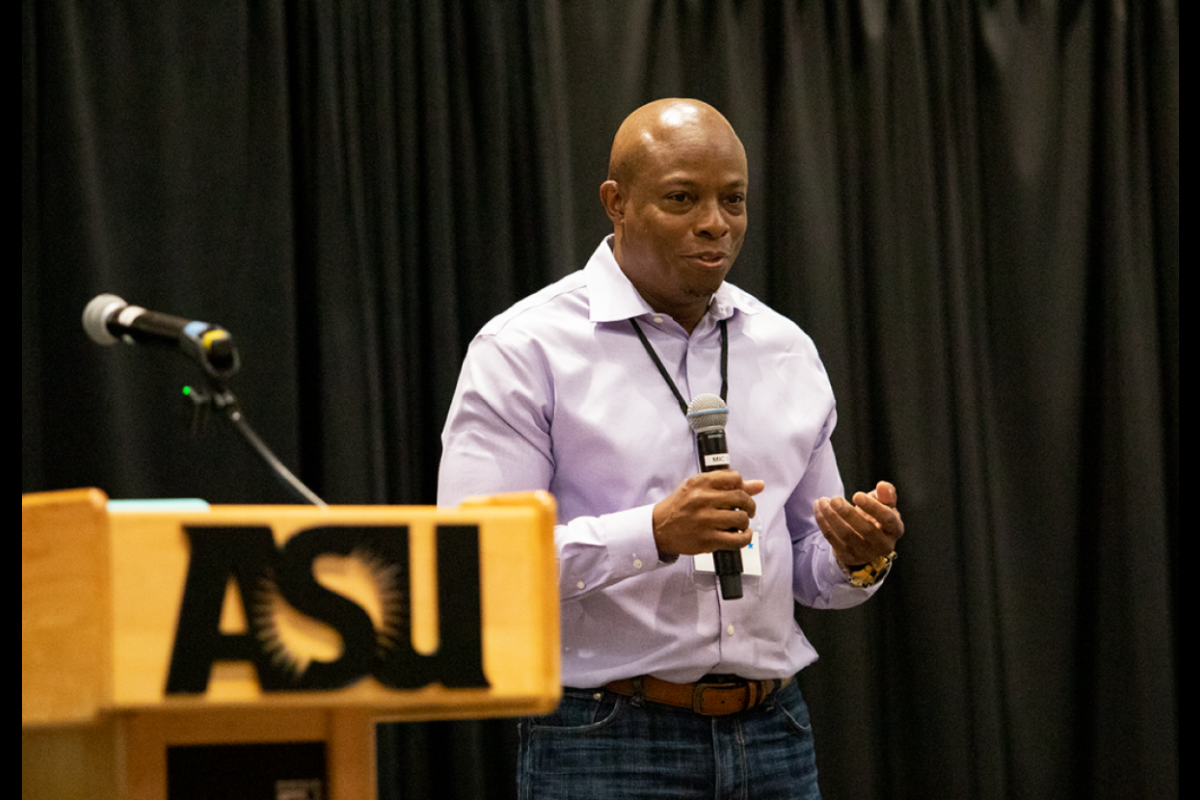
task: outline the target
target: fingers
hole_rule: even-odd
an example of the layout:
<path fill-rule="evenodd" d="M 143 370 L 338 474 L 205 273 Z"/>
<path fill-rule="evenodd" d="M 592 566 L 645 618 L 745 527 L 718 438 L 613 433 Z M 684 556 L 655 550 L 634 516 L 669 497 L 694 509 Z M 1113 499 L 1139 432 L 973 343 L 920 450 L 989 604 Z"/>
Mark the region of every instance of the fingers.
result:
<path fill-rule="evenodd" d="M 744 481 L 736 471 L 728 470 L 720 470 L 715 472 L 697 474 L 683 483 L 680 489 L 692 493 L 697 508 L 701 507 L 745 513 L 746 523 L 736 526 L 739 530 L 747 527 L 749 518 L 755 517 L 757 507 L 753 497 L 765 489 L 765 483 L 760 480 Z"/>
<path fill-rule="evenodd" d="M 855 508 L 875 525 L 893 538 L 898 538 L 903 534 L 904 528 L 903 522 L 899 512 L 895 507 L 895 491 L 892 487 L 890 495 L 891 502 L 884 501 L 884 495 L 877 490 L 868 494 L 860 492 L 856 493 L 853 498 Z"/>
<path fill-rule="evenodd" d="M 831 546 L 838 561 L 848 565 L 858 565 L 870 562 L 889 551 L 879 552 L 878 529 L 872 524 L 863 520 L 856 510 L 841 498 L 823 498 L 814 504 L 814 513 L 819 527 Z"/>
<path fill-rule="evenodd" d="M 749 544 L 753 537 L 753 530 L 747 526 L 744 530 L 715 530 L 702 540 L 702 545 L 705 549 L 700 552 L 710 552 L 720 550 L 739 550 Z"/>
<path fill-rule="evenodd" d="M 818 525 L 833 548 L 836 556 L 843 564 L 854 565 L 868 563 L 891 552 L 904 530 L 903 520 L 895 506 L 897 495 L 893 485 L 881 481 L 870 494 L 860 492 L 855 494 L 853 504 L 842 498 L 821 498 L 814 503 L 814 515 Z"/>
<path fill-rule="evenodd" d="M 762 481 L 744 481 L 736 471 L 721 470 L 697 475 L 683 482 L 673 493 L 655 506 L 653 514 L 654 534 L 660 552 L 691 555 L 722 549 L 737 549 L 748 544 L 751 538 L 750 521 L 757 511 L 753 496 L 763 492 L 765 485 Z"/>

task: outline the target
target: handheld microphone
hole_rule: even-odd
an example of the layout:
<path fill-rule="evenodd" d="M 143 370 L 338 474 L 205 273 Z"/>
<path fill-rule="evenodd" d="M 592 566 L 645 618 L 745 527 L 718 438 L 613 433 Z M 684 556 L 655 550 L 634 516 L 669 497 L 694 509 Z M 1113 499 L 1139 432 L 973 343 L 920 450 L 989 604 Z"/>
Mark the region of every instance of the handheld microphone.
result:
<path fill-rule="evenodd" d="M 119 340 L 129 344 L 146 344 L 178 348 L 185 354 L 197 360 L 216 377 L 227 378 L 239 369 L 240 359 L 232 337 L 228 332 L 218 326 L 205 322 L 189 320 L 131 305 L 117 295 L 101 294 L 89 302 L 82 315 L 83 327 L 91 339 L 101 345 L 112 345 Z"/>
<path fill-rule="evenodd" d="M 725 432 L 729 411 L 725 402 L 717 395 L 706 393 L 695 397 L 688 406 L 687 420 L 696 434 L 701 473 L 731 468 Z M 720 583 L 722 598 L 726 600 L 737 599 L 743 596 L 741 575 L 743 570 L 740 550 L 717 550 L 712 553 L 716 572 Z"/>

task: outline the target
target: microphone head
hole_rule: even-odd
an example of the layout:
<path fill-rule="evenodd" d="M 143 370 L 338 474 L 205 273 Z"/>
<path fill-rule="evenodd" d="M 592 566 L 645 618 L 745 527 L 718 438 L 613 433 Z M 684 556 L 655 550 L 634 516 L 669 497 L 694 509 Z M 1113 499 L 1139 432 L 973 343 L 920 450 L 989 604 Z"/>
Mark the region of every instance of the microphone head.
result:
<path fill-rule="evenodd" d="M 118 340 L 107 328 L 107 322 L 129 304 L 118 296 L 110 294 L 101 294 L 91 300 L 86 306 L 82 316 L 82 324 L 89 337 L 98 344 L 105 345 L 115 344 Z"/>
<path fill-rule="evenodd" d="M 709 393 L 704 393 L 696 396 L 689 404 L 687 411 L 687 419 L 694 432 L 698 433 L 711 430 L 723 430 L 727 424 L 729 412 L 726 403 L 717 395 Z"/>

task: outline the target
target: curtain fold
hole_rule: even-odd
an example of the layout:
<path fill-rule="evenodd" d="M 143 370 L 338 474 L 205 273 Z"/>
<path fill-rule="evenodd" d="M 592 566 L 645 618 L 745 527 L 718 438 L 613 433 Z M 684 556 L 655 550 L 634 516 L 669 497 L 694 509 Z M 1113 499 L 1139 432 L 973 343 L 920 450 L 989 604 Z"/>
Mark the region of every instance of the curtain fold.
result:
<path fill-rule="evenodd" d="M 889 585 L 869 605 L 838 613 L 796 612 L 822 659 L 799 676 L 813 713 L 823 790 L 829 798 L 1158 798 L 1178 795 L 1179 31 L 1177 3 L 866 0 L 616 0 L 612 2 L 443 0 L 234 3 L 123 2 L 102 10 L 77 0 L 25 0 L 22 13 L 22 491 L 97 485 L 114 497 L 200 496 L 215 503 L 282 502 L 289 498 L 220 419 L 202 426 L 178 393 L 198 372 L 175 353 L 91 344 L 78 325 L 84 304 L 103 290 L 152 309 L 222 324 L 236 335 L 244 367 L 232 384 L 258 433 L 330 503 L 433 503 L 442 425 L 468 341 L 493 314 L 578 267 L 611 227 L 597 201 L 613 133 L 629 111 L 658 96 L 695 96 L 721 108 L 741 135 L 751 164 L 750 233 L 731 280 L 798 322 L 817 341 L 840 404 L 835 444 L 849 492 L 892 479 L 909 529 Z M 380 726 L 380 797 L 512 797 L 515 725 L 506 720 Z"/>

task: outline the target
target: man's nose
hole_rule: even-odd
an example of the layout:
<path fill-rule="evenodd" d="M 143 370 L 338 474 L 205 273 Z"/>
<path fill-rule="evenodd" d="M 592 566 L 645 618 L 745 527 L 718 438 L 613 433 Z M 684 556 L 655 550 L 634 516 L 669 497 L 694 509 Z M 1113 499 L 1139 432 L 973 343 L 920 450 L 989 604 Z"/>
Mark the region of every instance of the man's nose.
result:
<path fill-rule="evenodd" d="M 719 199 L 714 198 L 701 203 L 697 211 L 695 234 L 715 239 L 720 238 L 729 232 L 730 226 L 726 218 Z"/>

